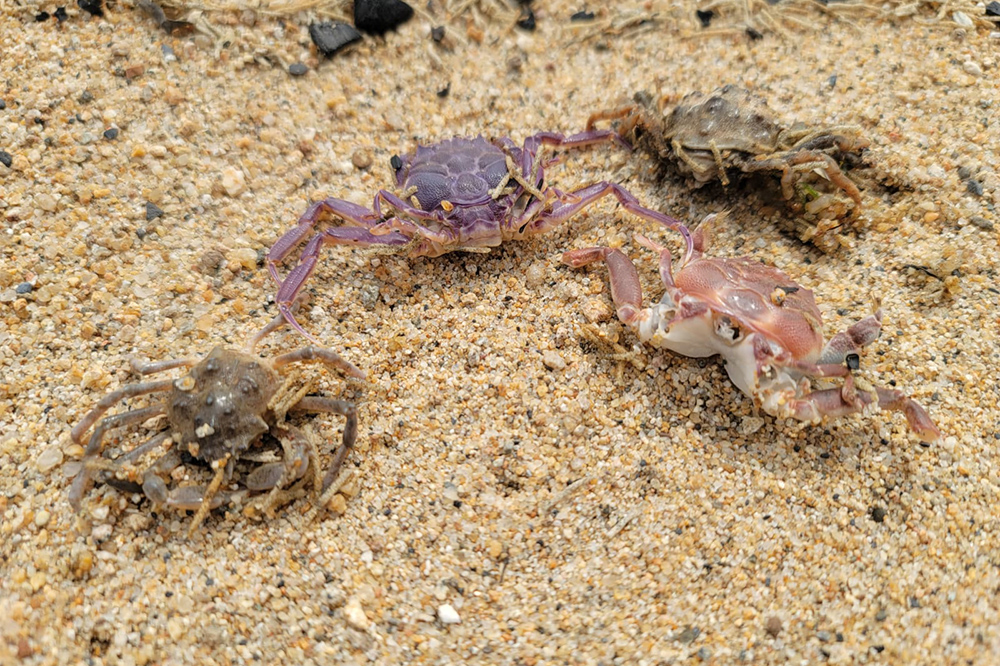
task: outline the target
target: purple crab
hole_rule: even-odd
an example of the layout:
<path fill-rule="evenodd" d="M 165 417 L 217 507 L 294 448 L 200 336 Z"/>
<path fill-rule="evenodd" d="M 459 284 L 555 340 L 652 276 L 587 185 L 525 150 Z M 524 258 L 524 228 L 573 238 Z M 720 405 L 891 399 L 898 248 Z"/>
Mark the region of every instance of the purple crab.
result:
<path fill-rule="evenodd" d="M 412 256 L 435 257 L 451 251 L 484 251 L 511 239 L 521 239 L 545 231 L 560 224 L 607 194 L 613 194 L 624 208 L 634 214 L 683 233 L 689 248 L 692 242 L 688 231 L 678 220 L 640 205 L 635 197 L 615 183 L 601 181 L 568 193 L 544 185 L 544 167 L 551 165 L 539 153 L 543 145 L 572 148 L 610 141 L 624 142 L 614 131 L 596 130 L 568 136 L 544 131 L 528 137 L 520 148 L 507 137 L 495 139 L 456 137 L 426 146 L 417 145 L 415 153 L 390 159 L 399 194 L 382 189 L 375 195 L 371 210 L 336 197 L 313 203 L 300 218 L 297 226 L 282 236 L 270 249 L 267 259 L 269 270 L 279 286 L 275 299 L 281 313 L 296 330 L 312 339 L 295 320 L 290 308 L 317 263 L 322 246 L 332 244 L 381 247 Z M 282 282 L 277 266 L 310 235 L 297 264 Z M 314 230 L 324 213 L 342 218 L 344 225 Z"/>

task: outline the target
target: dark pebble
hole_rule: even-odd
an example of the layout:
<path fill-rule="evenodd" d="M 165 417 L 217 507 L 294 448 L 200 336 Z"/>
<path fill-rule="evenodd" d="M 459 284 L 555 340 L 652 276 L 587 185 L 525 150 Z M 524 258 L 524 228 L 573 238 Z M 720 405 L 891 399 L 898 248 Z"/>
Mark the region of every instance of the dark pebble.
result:
<path fill-rule="evenodd" d="M 103 16 L 104 14 L 102 6 L 102 0 L 77 0 L 77 3 L 80 8 L 94 16 Z"/>
<path fill-rule="evenodd" d="M 715 15 L 714 11 L 710 10 L 696 10 L 696 15 L 700 22 L 703 28 L 707 28 L 711 26 L 710 25 L 712 19 Z"/>
<path fill-rule="evenodd" d="M 440 98 L 447 98 L 450 93 L 450 83 L 443 88 L 437 91 L 436 95 Z"/>
<path fill-rule="evenodd" d="M 313 23 L 309 27 L 309 33 L 313 42 L 321 53 L 326 56 L 331 56 L 348 45 L 361 40 L 361 34 L 353 27 L 347 24 L 338 22 Z"/>
<path fill-rule="evenodd" d="M 595 19 L 595 14 L 586 10 L 582 10 L 577 12 L 570 17 L 570 20 L 575 22 L 578 21 L 589 21 Z"/>
<path fill-rule="evenodd" d="M 838 78 L 839 77 L 835 74 L 834 74 L 829 77 L 827 82 L 829 87 L 831 90 L 835 88 Z"/>
<path fill-rule="evenodd" d="M 92 93 L 89 92 L 89 90 L 84 90 L 77 99 L 78 103 L 83 104 L 87 104 L 91 102 L 95 99 Z"/>
<path fill-rule="evenodd" d="M 64 7 L 58 7 L 54 13 L 55 18 L 61 23 L 67 20 L 68 16 Z"/>
<path fill-rule="evenodd" d="M 969 179 L 966 183 L 967 189 L 970 193 L 978 197 L 982 196 L 984 191 L 983 185 L 980 181 L 973 179 Z"/>
<path fill-rule="evenodd" d="M 308 71 L 308 67 L 301 63 L 294 63 L 289 66 L 288 71 L 290 75 L 298 77 L 305 75 Z"/>
<path fill-rule="evenodd" d="M 444 26 L 437 26 L 432 28 L 431 33 L 431 37 L 434 42 L 440 43 L 444 38 L 445 34 L 445 30 Z"/>
<path fill-rule="evenodd" d="M 994 223 L 981 216 L 974 216 L 970 218 L 970 222 L 977 227 L 984 230 L 992 231 L 994 228 Z"/>
<path fill-rule="evenodd" d="M 113 140 L 117 138 L 119 133 L 119 129 L 113 127 L 104 131 L 103 135 L 105 139 L 109 140 Z"/>
<path fill-rule="evenodd" d="M 677 635 L 673 639 L 684 644 L 689 644 L 695 641 L 700 636 L 701 632 L 699 628 L 688 626 Z"/>
<path fill-rule="evenodd" d="M 36 22 L 44 22 L 50 18 L 50 14 L 46 11 L 42 11 L 35 15 Z"/>
<path fill-rule="evenodd" d="M 708 661 L 711 657 L 711 651 L 708 647 L 703 647 L 698 649 L 697 655 L 701 661 Z"/>
<path fill-rule="evenodd" d="M 390 159 L 390 165 L 393 171 L 398 171 L 402 168 L 403 164 L 402 159 L 397 155 L 393 155 Z"/>
<path fill-rule="evenodd" d="M 412 7 L 402 0 L 355 0 L 354 7 L 354 22 L 357 29 L 374 34 L 382 34 L 393 29 L 412 18 L 414 11 Z"/>
<path fill-rule="evenodd" d="M 993 1 L 986 5 L 985 12 L 986 16 L 1000 17 L 1000 2 Z"/>
<path fill-rule="evenodd" d="M 29 282 L 23 282 L 18 284 L 15 290 L 17 294 L 26 294 L 31 292 L 33 288 Z"/>
<path fill-rule="evenodd" d="M 746 27 L 746 33 L 749 38 L 754 41 L 759 40 L 763 38 L 763 34 L 751 27 Z"/>
<path fill-rule="evenodd" d="M 957 173 L 960 179 L 964 180 L 970 178 L 972 174 L 972 170 L 966 166 L 961 166 L 957 168 Z"/>
<path fill-rule="evenodd" d="M 882 622 L 886 619 L 888 615 L 886 610 L 882 609 L 877 612 L 875 617 L 876 621 Z"/>
<path fill-rule="evenodd" d="M 851 353 L 846 356 L 846 363 L 847 367 L 851 370 L 858 370 L 860 367 L 860 358 L 859 354 L 855 353 Z"/>
<path fill-rule="evenodd" d="M 886 511 L 884 508 L 875 506 L 871 509 L 870 513 L 873 520 L 877 523 L 883 523 L 886 515 Z"/>
<path fill-rule="evenodd" d="M 2 110 L 6 109 L 6 104 L 5 100 L 1 99 L 0 100 L 0 110 Z"/>
<path fill-rule="evenodd" d="M 146 220 L 151 221 L 164 215 L 164 211 L 151 202 L 146 202 Z"/>
<path fill-rule="evenodd" d="M 765 627 L 765 632 L 772 637 L 777 637 L 780 633 L 782 629 L 782 624 L 781 619 L 775 616 L 771 616 L 766 620 Z"/>
<path fill-rule="evenodd" d="M 916 609 L 921 608 L 921 604 L 918 598 L 914 597 L 909 598 L 909 603 L 910 607 Z"/>
<path fill-rule="evenodd" d="M 817 638 L 822 642 L 829 642 L 832 637 L 829 631 L 818 631 L 817 634 Z"/>
<path fill-rule="evenodd" d="M 535 15 L 532 9 L 527 6 L 523 6 L 519 17 L 516 24 L 520 28 L 527 31 L 534 31 L 536 28 L 536 22 Z"/>
<path fill-rule="evenodd" d="M 0 161 L 5 167 L 10 168 L 12 164 L 12 155 L 6 151 L 0 150 Z"/>

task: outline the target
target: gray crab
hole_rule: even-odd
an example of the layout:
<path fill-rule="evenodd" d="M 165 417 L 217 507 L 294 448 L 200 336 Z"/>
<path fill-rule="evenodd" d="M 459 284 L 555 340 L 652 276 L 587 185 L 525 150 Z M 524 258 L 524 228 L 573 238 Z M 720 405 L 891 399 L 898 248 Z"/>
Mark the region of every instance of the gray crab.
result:
<path fill-rule="evenodd" d="M 814 424 L 825 418 L 878 409 L 904 412 L 910 430 L 926 441 L 936 441 L 941 433 L 922 407 L 899 390 L 870 386 L 852 373 L 860 367 L 860 351 L 880 336 L 882 315 L 881 309 L 824 342 L 821 314 L 810 290 L 801 287 L 782 271 L 747 257 L 729 258 L 706 257 L 704 253 L 714 216 L 709 216 L 693 235 L 694 247 L 686 251 L 676 269 L 672 264 L 670 250 L 636 234 L 636 241 L 657 253 L 666 293 L 659 302 L 644 308 L 638 272 L 624 252 L 603 246 L 567 251 L 562 262 L 577 267 L 603 260 L 609 268 L 612 297 L 620 320 L 636 333 L 640 341 L 692 357 L 723 356 L 727 372 L 733 383 L 763 411 L 779 418 L 791 418 Z M 839 378 L 844 382 L 840 388 L 812 389 L 812 379 Z"/>
<path fill-rule="evenodd" d="M 365 374 L 331 350 L 310 346 L 271 358 L 216 346 L 204 359 L 174 359 L 144 364 L 132 361 L 133 370 L 142 376 L 179 368 L 190 368 L 180 377 L 126 385 L 106 395 L 70 432 L 75 443 L 87 441 L 82 466 L 70 486 L 69 501 L 78 512 L 84 495 L 95 479 L 124 491 L 142 493 L 154 503 L 178 510 L 197 510 L 188 532 L 192 533 L 211 509 L 235 498 L 236 494 L 220 488 L 234 480 L 237 464 L 252 468 L 242 479 L 242 490 L 249 494 L 271 490 L 263 508 L 270 510 L 284 488 L 303 478 L 311 469 L 315 493 L 322 496 L 333 483 L 357 435 L 357 414 L 354 403 L 306 394 L 308 389 L 294 386 L 295 376 L 282 377 L 289 365 L 304 362 L 319 362 L 348 376 L 363 378 Z M 321 480 L 317 446 L 300 431 L 284 421 L 286 412 L 334 413 L 347 417 L 341 441 L 325 476 Z M 168 428 L 111 461 L 102 456 L 106 435 L 115 428 L 136 425 L 165 414 Z M 214 473 L 210 484 L 185 485 L 169 490 L 166 479 L 184 463 L 185 455 L 208 465 Z M 123 400 L 156 393 L 166 394 L 160 402 L 105 417 L 108 410 Z M 264 450 L 263 438 L 266 433 L 279 442 L 283 458 L 260 463 Z M 162 449 L 167 451 L 146 469 L 138 473 L 134 466 L 147 455 Z M 279 317 L 254 338 L 253 344 L 283 321 Z"/>
<path fill-rule="evenodd" d="M 794 229 L 802 240 L 813 242 L 822 249 L 830 250 L 837 246 L 824 234 L 840 226 L 841 221 L 860 211 L 862 201 L 858 186 L 840 170 L 839 161 L 857 161 L 869 143 L 857 127 L 837 126 L 810 128 L 799 122 L 789 126 L 780 121 L 762 98 L 739 86 L 726 85 L 706 95 L 699 92 L 688 93 L 668 114 L 650 111 L 634 106 L 598 113 L 589 118 L 588 129 L 601 119 L 626 117 L 618 131 L 635 140 L 660 161 L 671 163 L 697 187 L 716 180 L 728 187 L 733 173 L 779 173 L 781 195 L 795 215 Z"/>
<path fill-rule="evenodd" d="M 293 318 L 290 308 L 314 268 L 323 245 L 336 244 L 387 248 L 412 256 L 434 257 L 452 251 L 483 251 L 507 241 L 535 235 L 559 225 L 609 193 L 630 213 L 687 234 L 687 230 L 675 219 L 640 205 L 636 198 L 614 182 L 598 182 L 568 193 L 545 185 L 542 146 L 579 147 L 621 139 L 615 132 L 596 129 L 567 137 L 546 131 L 528 137 L 520 148 L 507 137 L 495 139 L 457 137 L 429 145 L 418 145 L 414 153 L 390 160 L 399 194 L 382 189 L 375 195 L 371 210 L 341 199 L 331 198 L 312 204 L 300 218 L 298 224 L 275 242 L 266 258 L 271 273 L 279 287 L 274 301 L 291 326 L 312 339 Z M 282 281 L 277 266 L 310 235 L 296 265 Z M 317 224 L 326 213 L 341 219 L 343 225 L 316 230 Z"/>

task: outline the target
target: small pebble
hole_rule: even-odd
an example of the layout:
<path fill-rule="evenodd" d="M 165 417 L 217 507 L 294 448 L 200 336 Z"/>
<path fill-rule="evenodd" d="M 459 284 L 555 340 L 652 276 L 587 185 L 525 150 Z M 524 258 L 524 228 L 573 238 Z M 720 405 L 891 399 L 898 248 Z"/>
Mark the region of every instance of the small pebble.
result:
<path fill-rule="evenodd" d="M 458 624 L 461 620 L 456 610 L 449 604 L 443 604 L 437 609 L 438 617 L 443 624 Z"/>
<path fill-rule="evenodd" d="M 57 206 L 57 202 L 55 198 L 48 194 L 40 194 L 35 197 L 35 204 L 44 211 L 49 212 L 54 212 Z"/>
<path fill-rule="evenodd" d="M 77 0 L 77 3 L 80 8 L 92 15 L 100 17 L 104 15 L 102 4 L 102 0 Z"/>
<path fill-rule="evenodd" d="M 372 164 L 372 158 L 370 154 L 365 151 L 358 150 L 352 156 L 352 164 L 358 169 L 368 169 Z"/>
<path fill-rule="evenodd" d="M 320 53 L 329 57 L 345 47 L 362 39 L 361 34 L 353 27 L 347 24 L 339 22 L 323 22 L 311 24 L 309 28 L 310 37 Z"/>
<path fill-rule="evenodd" d="M 42 22 L 46 21 L 50 18 L 50 14 L 46 11 L 42 11 L 35 15 L 35 22 Z"/>
<path fill-rule="evenodd" d="M 543 352 L 542 359 L 544 365 L 551 370 L 562 370 L 566 368 L 566 363 L 558 352 L 551 350 Z"/>
<path fill-rule="evenodd" d="M 431 33 L 431 37 L 433 41 L 439 43 L 443 41 L 445 34 L 445 30 L 444 26 L 437 26 L 432 28 Z"/>
<path fill-rule="evenodd" d="M 68 15 L 66 11 L 65 7 L 58 7 L 54 13 L 55 18 L 61 23 L 68 19 Z"/>
<path fill-rule="evenodd" d="M 354 0 L 354 23 L 359 30 L 374 34 L 382 34 L 393 29 L 412 18 L 414 11 L 412 7 L 402 0 Z"/>
<path fill-rule="evenodd" d="M 0 99 L 0 110 L 5 110 L 7 105 L 6 106 L 6 101 L 2 99 Z"/>
<path fill-rule="evenodd" d="M 297 77 L 305 75 L 308 71 L 308 67 L 301 63 L 295 63 L 290 65 L 288 69 L 289 74 Z"/>
<path fill-rule="evenodd" d="M 711 21 L 714 16 L 714 11 L 710 10 L 696 10 L 696 15 L 700 22 L 702 27 L 705 28 L 711 27 L 710 26 Z"/>
<path fill-rule="evenodd" d="M 985 16 L 1000 17 L 1000 4 L 997 0 L 993 0 L 985 6 Z"/>
<path fill-rule="evenodd" d="M 369 621 L 357 597 L 353 597 L 344 605 L 343 612 L 347 623 L 352 627 L 358 630 L 363 631 L 367 630 L 369 625 Z"/>
<path fill-rule="evenodd" d="M 15 290 L 17 294 L 26 294 L 31 292 L 33 288 L 32 284 L 28 282 L 23 282 L 17 285 Z"/>
<path fill-rule="evenodd" d="M 963 63 L 963 68 L 965 72 L 973 76 L 979 77 L 982 76 L 983 72 L 980 66 L 971 60 L 968 60 Z"/>
<path fill-rule="evenodd" d="M 970 223 L 979 228 L 985 230 L 992 231 L 995 226 L 993 222 L 983 217 L 979 216 L 974 216 L 970 218 Z"/>
<path fill-rule="evenodd" d="M 108 140 L 113 140 L 117 138 L 119 133 L 119 129 L 114 127 L 104 130 L 103 134 L 104 138 Z"/>
<path fill-rule="evenodd" d="M 573 14 L 569 19 L 574 22 L 583 21 L 589 21 L 595 19 L 595 14 L 586 10 L 582 10 Z"/>
<path fill-rule="evenodd" d="M 783 626 L 781 620 L 776 616 L 771 616 L 766 620 L 765 627 L 765 632 L 772 637 L 777 637 L 782 630 Z"/>
<path fill-rule="evenodd" d="M 39 454 L 35 462 L 37 469 L 43 474 L 49 472 L 63 461 L 63 451 L 57 446 L 51 446 Z"/>
<path fill-rule="evenodd" d="M 37 527 L 43 527 L 47 525 L 51 517 L 51 513 L 46 510 L 40 510 L 35 514 L 35 518 L 34 522 Z"/>
<path fill-rule="evenodd" d="M 242 170 L 236 167 L 226 167 L 222 173 L 222 187 L 230 197 L 236 198 L 246 190 L 246 183 L 245 176 Z"/>
<path fill-rule="evenodd" d="M 953 18 L 956 24 L 964 28 L 970 28 L 974 27 L 974 24 L 970 17 L 963 12 L 959 11 L 955 11 L 953 14 Z"/>
<path fill-rule="evenodd" d="M 520 28 L 527 31 L 534 31 L 536 28 L 536 19 L 533 10 L 528 6 L 522 6 L 520 15 L 517 21 L 516 25 Z"/>
<path fill-rule="evenodd" d="M 966 183 L 967 189 L 970 193 L 978 197 L 982 196 L 984 191 L 983 185 L 980 181 L 973 179 L 969 179 Z"/>
<path fill-rule="evenodd" d="M 145 205 L 145 213 L 146 221 L 151 221 L 162 216 L 165 212 L 156 205 L 151 202 L 147 201 Z"/>
<path fill-rule="evenodd" d="M 12 155 L 6 151 L 0 150 L 0 161 L 5 167 L 10 168 L 12 164 Z"/>
<path fill-rule="evenodd" d="M 870 513 L 872 518 L 876 523 L 883 523 L 886 515 L 886 511 L 884 508 L 876 506 L 871 509 Z"/>

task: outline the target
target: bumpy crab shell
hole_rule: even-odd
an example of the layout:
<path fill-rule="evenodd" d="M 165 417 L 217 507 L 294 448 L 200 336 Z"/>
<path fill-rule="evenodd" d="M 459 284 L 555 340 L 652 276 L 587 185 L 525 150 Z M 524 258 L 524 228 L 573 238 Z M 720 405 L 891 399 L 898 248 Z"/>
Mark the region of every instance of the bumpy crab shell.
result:
<path fill-rule="evenodd" d="M 801 287 L 782 271 L 747 258 L 710 258 L 704 256 L 710 217 L 694 235 L 694 247 L 674 270 L 669 250 L 638 235 L 637 240 L 660 255 L 660 274 L 667 290 L 660 302 L 643 309 L 638 271 L 622 251 L 602 246 L 565 252 L 562 260 L 575 268 L 602 259 L 609 268 L 613 298 L 619 318 L 636 333 L 640 341 L 692 357 L 723 356 L 731 380 L 765 412 L 780 418 L 791 418 L 815 424 L 823 419 L 876 408 L 903 412 L 912 431 L 926 441 L 935 441 L 941 434 L 923 408 L 899 390 L 870 386 L 852 373 L 859 368 L 861 349 L 878 338 L 881 328 L 881 309 L 824 343 L 821 315 L 810 290 Z M 842 378 L 841 388 L 812 390 L 812 379 Z"/>
<path fill-rule="evenodd" d="M 836 126 L 809 128 L 799 122 L 790 126 L 780 121 L 762 98 L 739 86 L 727 85 L 708 94 L 692 92 L 667 114 L 632 106 L 591 116 L 589 127 L 602 118 L 626 117 L 620 130 L 663 163 L 669 163 L 698 187 L 717 180 L 727 187 L 735 174 L 778 173 L 781 195 L 795 216 L 788 221 L 799 237 L 829 251 L 840 245 L 827 233 L 841 226 L 842 222 L 860 211 L 862 199 L 857 185 L 843 173 L 839 163 L 860 161 L 862 152 L 869 144 L 856 127 Z"/>
<path fill-rule="evenodd" d="M 364 377 L 362 372 L 330 350 L 310 346 L 268 359 L 218 346 L 203 359 L 175 359 L 147 364 L 133 363 L 134 372 L 141 375 L 155 374 L 176 368 L 190 368 L 179 378 L 128 384 L 105 396 L 73 429 L 70 437 L 79 444 L 87 440 L 82 467 L 71 484 L 69 502 L 79 511 L 84 495 L 95 479 L 124 491 L 141 493 L 158 505 L 198 511 L 188 531 L 193 531 L 209 511 L 238 495 L 222 488 L 234 480 L 237 464 L 251 469 L 240 481 L 240 493 L 271 491 L 264 504 L 267 511 L 281 499 L 281 490 L 311 473 L 316 495 L 324 494 L 333 483 L 348 452 L 356 439 L 357 419 L 353 403 L 310 395 L 292 386 L 293 377 L 283 378 L 285 366 L 302 362 L 320 362 L 349 376 Z M 284 422 L 285 412 L 337 413 L 346 417 L 342 441 L 324 478 L 320 473 L 318 447 L 301 432 Z M 113 429 L 141 423 L 165 414 L 168 428 L 113 460 L 103 457 L 106 434 Z M 184 456 L 207 465 L 215 473 L 209 485 L 185 485 L 171 489 L 167 485 L 173 471 L 184 464 Z M 148 394 L 163 394 L 161 402 L 104 417 L 118 402 Z M 279 442 L 283 454 L 279 459 L 256 464 L 265 433 Z M 134 466 L 148 454 L 164 451 L 146 470 L 136 471 Z"/>

